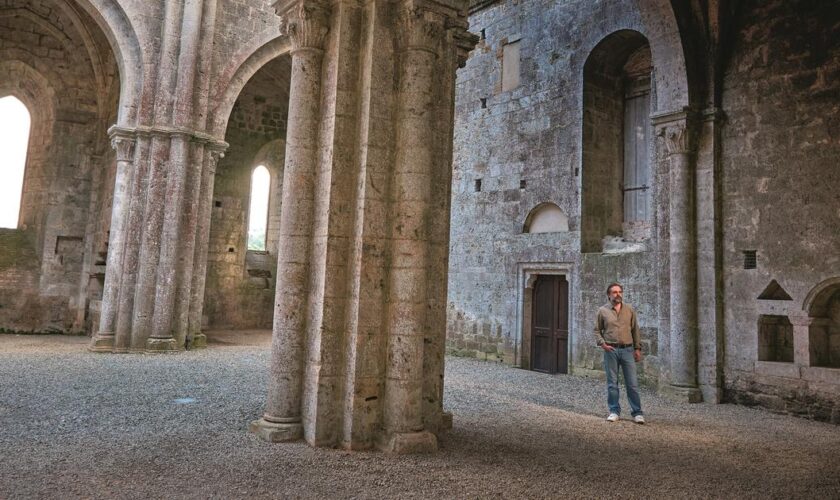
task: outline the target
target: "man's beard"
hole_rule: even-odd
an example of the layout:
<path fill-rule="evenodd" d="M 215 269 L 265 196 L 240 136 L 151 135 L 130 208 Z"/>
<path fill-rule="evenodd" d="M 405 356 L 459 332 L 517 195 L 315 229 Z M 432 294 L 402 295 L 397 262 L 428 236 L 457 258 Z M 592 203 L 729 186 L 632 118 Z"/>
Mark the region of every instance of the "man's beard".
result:
<path fill-rule="evenodd" d="M 613 305 L 616 305 L 623 302 L 621 297 L 614 297 L 616 298 L 611 298 L 610 301 Z"/>

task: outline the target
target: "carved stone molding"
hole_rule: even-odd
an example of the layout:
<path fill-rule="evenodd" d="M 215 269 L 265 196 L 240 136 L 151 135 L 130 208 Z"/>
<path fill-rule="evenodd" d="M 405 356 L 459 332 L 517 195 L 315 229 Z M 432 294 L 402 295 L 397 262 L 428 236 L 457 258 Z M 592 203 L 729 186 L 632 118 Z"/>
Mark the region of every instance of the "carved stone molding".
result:
<path fill-rule="evenodd" d="M 215 174 L 218 163 L 219 160 L 225 156 L 224 148 L 219 147 L 208 147 L 206 151 L 207 153 L 207 169 L 211 174 Z"/>
<path fill-rule="evenodd" d="M 134 151 L 136 140 L 133 136 L 128 136 L 120 134 L 116 134 L 111 136 L 111 143 L 112 147 L 116 152 L 116 161 L 121 162 L 133 162 L 134 156 Z"/>
<path fill-rule="evenodd" d="M 281 32 L 290 37 L 293 50 L 306 49 L 314 49 L 323 50 L 329 29 L 331 9 L 327 3 L 319 0 L 279 0 L 274 5 L 276 14 L 281 17 Z"/>
<path fill-rule="evenodd" d="M 437 54 L 440 43 L 443 39 L 445 31 L 444 19 L 440 15 L 416 6 L 404 6 L 399 12 L 397 19 L 397 42 L 399 51 L 414 50 L 422 50 Z"/>
<path fill-rule="evenodd" d="M 692 150 L 692 142 L 691 133 L 688 126 L 684 123 L 675 123 L 662 127 L 659 131 L 659 136 L 664 138 L 666 147 L 669 154 L 689 154 Z"/>
<path fill-rule="evenodd" d="M 464 19 L 448 18 L 446 22 L 446 29 L 450 32 L 455 44 L 457 52 L 457 63 L 459 68 L 464 67 L 470 52 L 474 49 L 480 39 L 480 37 L 468 31 L 469 23 Z"/>

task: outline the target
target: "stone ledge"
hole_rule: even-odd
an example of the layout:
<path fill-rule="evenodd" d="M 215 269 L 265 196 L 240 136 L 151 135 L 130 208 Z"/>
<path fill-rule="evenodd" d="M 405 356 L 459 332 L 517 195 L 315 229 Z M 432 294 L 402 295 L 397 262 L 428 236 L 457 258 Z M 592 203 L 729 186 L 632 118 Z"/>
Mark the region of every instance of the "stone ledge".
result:
<path fill-rule="evenodd" d="M 249 431 L 261 439 L 268 442 L 283 442 L 300 440 L 303 436 L 303 430 L 301 422 L 287 423 L 275 423 L 262 419 L 252 421 L 248 426 Z"/>
<path fill-rule="evenodd" d="M 411 454 L 432 453 L 437 451 L 437 439 L 435 435 L 427 431 L 419 431 L 421 432 L 403 433 L 394 433 L 381 444 L 380 448 L 383 452 L 393 454 Z"/>

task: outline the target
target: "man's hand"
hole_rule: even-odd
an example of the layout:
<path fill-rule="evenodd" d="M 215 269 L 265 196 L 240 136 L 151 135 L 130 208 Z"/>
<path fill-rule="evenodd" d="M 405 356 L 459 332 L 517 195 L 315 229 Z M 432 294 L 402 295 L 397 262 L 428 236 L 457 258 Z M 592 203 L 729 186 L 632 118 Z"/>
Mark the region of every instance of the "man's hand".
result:
<path fill-rule="evenodd" d="M 634 358 L 635 362 L 640 362 L 642 359 L 642 354 L 641 349 L 635 349 L 634 352 Z"/>
<path fill-rule="evenodd" d="M 615 348 L 605 343 L 603 343 L 602 345 L 601 343 L 601 348 L 607 352 L 612 352 L 616 349 Z"/>

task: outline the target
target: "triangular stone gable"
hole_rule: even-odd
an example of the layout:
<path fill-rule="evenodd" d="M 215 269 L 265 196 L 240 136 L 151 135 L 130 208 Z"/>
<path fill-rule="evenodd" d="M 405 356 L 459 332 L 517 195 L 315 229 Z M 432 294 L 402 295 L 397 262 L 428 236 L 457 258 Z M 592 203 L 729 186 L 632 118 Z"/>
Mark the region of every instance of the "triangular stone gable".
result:
<path fill-rule="evenodd" d="M 758 297 L 759 300 L 793 300 L 792 298 L 782 287 L 774 278 L 764 290 Z"/>

